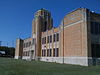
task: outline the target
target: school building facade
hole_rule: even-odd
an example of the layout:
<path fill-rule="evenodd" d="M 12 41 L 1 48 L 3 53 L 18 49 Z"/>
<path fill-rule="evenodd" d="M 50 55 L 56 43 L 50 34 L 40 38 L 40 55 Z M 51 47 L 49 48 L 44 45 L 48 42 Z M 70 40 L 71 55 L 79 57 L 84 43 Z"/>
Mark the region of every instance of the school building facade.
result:
<path fill-rule="evenodd" d="M 98 14 L 89 10 L 90 9 L 83 8 L 79 8 L 69 13 L 64 17 L 59 26 L 60 27 L 53 27 L 53 20 L 51 16 L 51 14 L 48 10 L 42 9 L 39 10 L 35 13 L 34 18 L 32 22 L 32 34 L 31 38 L 23 39 L 17 39 L 16 44 L 15 58 L 18 59 L 30 59 L 43 61 L 52 62 L 62 63 L 71 64 L 81 65 L 86 66 L 100 64 L 100 27 L 100 14 Z"/>

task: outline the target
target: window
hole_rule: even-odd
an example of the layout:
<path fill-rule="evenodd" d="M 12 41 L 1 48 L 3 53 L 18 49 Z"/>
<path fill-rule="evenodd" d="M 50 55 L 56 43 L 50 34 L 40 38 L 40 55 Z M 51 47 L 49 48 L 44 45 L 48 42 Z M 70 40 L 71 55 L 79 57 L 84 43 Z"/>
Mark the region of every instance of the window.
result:
<path fill-rule="evenodd" d="M 44 44 L 44 38 L 42 38 L 42 44 Z"/>
<path fill-rule="evenodd" d="M 57 33 L 57 41 L 59 41 L 59 33 Z"/>
<path fill-rule="evenodd" d="M 27 52 L 27 56 L 29 56 L 28 50 Z"/>
<path fill-rule="evenodd" d="M 32 45 L 36 44 L 34 43 L 35 41 L 33 37 Z"/>
<path fill-rule="evenodd" d="M 98 23 L 98 33 L 100 36 L 100 23 Z"/>
<path fill-rule="evenodd" d="M 50 44 L 52 41 L 52 35 L 50 35 Z"/>
<path fill-rule="evenodd" d="M 48 50 L 50 51 L 49 56 L 52 56 L 52 49 Z"/>
<path fill-rule="evenodd" d="M 44 50 L 42 50 L 42 56 L 44 56 Z"/>
<path fill-rule="evenodd" d="M 23 56 L 25 56 L 25 52 L 23 52 Z"/>
<path fill-rule="evenodd" d="M 41 15 L 43 15 L 43 11 L 41 11 Z"/>
<path fill-rule="evenodd" d="M 93 57 L 100 58 L 100 44 L 91 44 L 92 56 Z"/>
<path fill-rule="evenodd" d="M 56 40 L 56 36 L 55 38 L 56 35 L 54 34 L 53 40 L 55 43 Z"/>
<path fill-rule="evenodd" d="M 26 51 L 25 53 L 24 51 L 25 55 L 23 56 L 26 56 Z"/>
<path fill-rule="evenodd" d="M 58 33 L 54 34 L 53 42 L 54 41 L 55 42 L 59 41 L 59 33 Z"/>
<path fill-rule="evenodd" d="M 45 20 L 44 25 L 44 31 L 48 30 L 47 29 L 47 22 Z"/>
<path fill-rule="evenodd" d="M 31 41 L 23 44 L 23 48 L 30 47 L 31 45 Z"/>
<path fill-rule="evenodd" d="M 46 56 L 46 50 L 44 48 L 44 56 Z"/>
<path fill-rule="evenodd" d="M 46 44 L 46 37 L 44 37 L 44 44 Z"/>
<path fill-rule="evenodd" d="M 47 57 L 51 57 L 52 55 L 52 49 L 47 49 Z M 46 53 L 46 52 L 45 51 L 45 53 Z"/>
<path fill-rule="evenodd" d="M 30 42 L 24 43 L 23 47 L 25 48 L 26 47 L 30 47 L 31 45 L 31 40 Z"/>
<path fill-rule="evenodd" d="M 27 53 L 27 56 L 29 56 L 29 50 Z"/>
<path fill-rule="evenodd" d="M 25 48 L 25 42 L 23 45 L 23 48 Z"/>
<path fill-rule="evenodd" d="M 58 48 L 54 48 L 53 51 L 53 57 L 58 57 L 59 55 L 59 49 Z"/>
<path fill-rule="evenodd" d="M 47 58 L 49 55 L 49 49 L 47 49 Z"/>
<path fill-rule="evenodd" d="M 45 37 L 43 38 L 42 39 L 42 44 L 46 44 L 46 37 Z"/>
<path fill-rule="evenodd" d="M 31 40 L 29 43 L 29 48 L 31 45 Z"/>
<path fill-rule="evenodd" d="M 47 38 L 47 43 L 49 43 L 49 35 Z"/>
<path fill-rule="evenodd" d="M 91 22 L 91 34 L 97 35 L 100 34 L 100 23 L 96 22 Z"/>
<path fill-rule="evenodd" d="M 55 57 L 55 47 L 53 50 L 53 57 Z"/>
<path fill-rule="evenodd" d="M 59 50 L 60 49 L 56 48 L 56 57 L 60 56 L 59 55 Z"/>
<path fill-rule="evenodd" d="M 27 50 L 26 52 L 26 57 L 27 55 Z"/>
<path fill-rule="evenodd" d="M 95 30 L 94 29 L 94 22 L 91 22 L 91 32 L 93 35 Z"/>
<path fill-rule="evenodd" d="M 46 56 L 46 50 L 44 48 L 42 51 L 42 55 L 43 57 Z"/>
<path fill-rule="evenodd" d="M 26 43 L 26 47 L 28 47 L 28 43 Z"/>

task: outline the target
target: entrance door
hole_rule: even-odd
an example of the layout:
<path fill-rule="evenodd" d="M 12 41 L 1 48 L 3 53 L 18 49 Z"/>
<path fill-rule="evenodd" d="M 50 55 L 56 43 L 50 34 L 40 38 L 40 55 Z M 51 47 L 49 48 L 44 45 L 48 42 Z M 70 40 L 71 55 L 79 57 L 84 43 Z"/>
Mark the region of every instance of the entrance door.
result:
<path fill-rule="evenodd" d="M 30 58 L 33 59 L 34 54 L 34 50 L 31 50 L 31 51 L 30 55 L 31 53 Z"/>

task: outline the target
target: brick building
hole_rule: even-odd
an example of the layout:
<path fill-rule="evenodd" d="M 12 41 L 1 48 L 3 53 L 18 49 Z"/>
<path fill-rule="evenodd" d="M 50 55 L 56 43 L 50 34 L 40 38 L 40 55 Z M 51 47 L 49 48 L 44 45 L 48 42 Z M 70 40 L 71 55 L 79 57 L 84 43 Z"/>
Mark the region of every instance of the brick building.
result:
<path fill-rule="evenodd" d="M 96 12 L 92 12 L 88 9 L 84 8 L 79 8 L 69 13 L 65 16 L 61 22 L 61 25 L 58 27 L 57 28 L 53 27 L 53 20 L 50 12 L 44 9 L 38 10 L 35 14 L 34 18 L 32 22 L 32 37 L 27 39 L 17 39 L 15 57 L 16 59 L 20 58 L 25 59 L 31 59 L 45 61 L 50 62 L 65 63 L 70 64 L 85 65 L 83 66 L 94 65 L 99 64 L 100 60 L 99 61 L 100 53 L 100 14 L 94 13 Z"/>

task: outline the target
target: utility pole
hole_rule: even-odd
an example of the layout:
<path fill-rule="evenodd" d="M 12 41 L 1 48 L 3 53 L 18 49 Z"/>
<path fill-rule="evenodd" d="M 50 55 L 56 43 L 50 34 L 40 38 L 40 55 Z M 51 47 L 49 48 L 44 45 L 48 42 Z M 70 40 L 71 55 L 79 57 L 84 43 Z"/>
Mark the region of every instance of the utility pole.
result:
<path fill-rule="evenodd" d="M 14 41 L 12 41 L 12 47 L 14 47 Z"/>
<path fill-rule="evenodd" d="M 2 45 L 2 41 L 0 41 L 0 47 Z"/>
<path fill-rule="evenodd" d="M 64 62 L 64 18 L 63 20 L 63 64 Z"/>
<path fill-rule="evenodd" d="M 7 43 L 7 48 L 8 46 L 8 41 Z"/>

